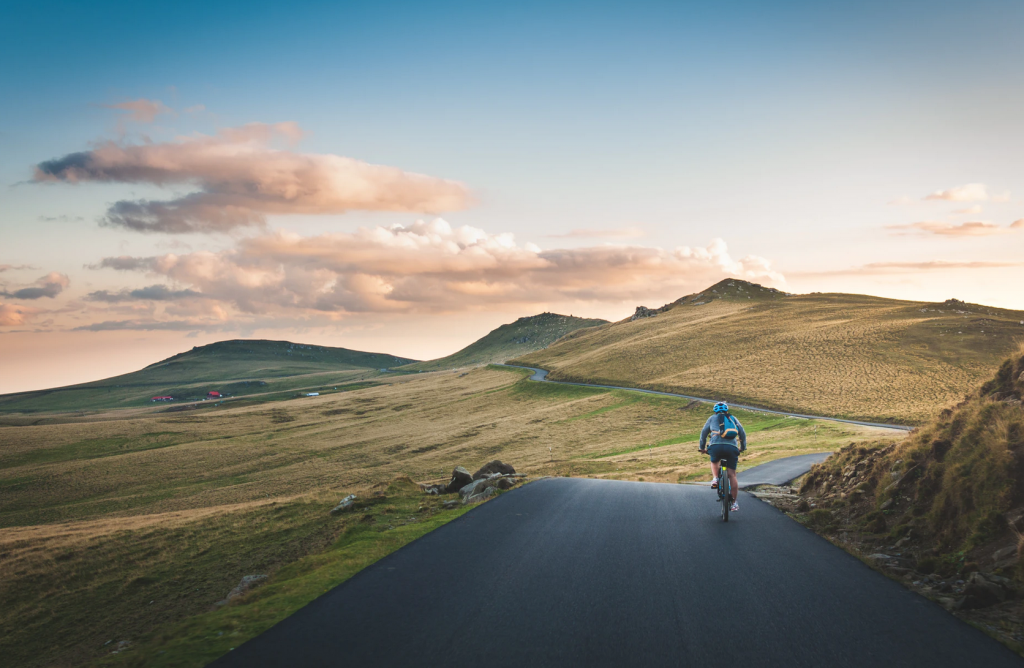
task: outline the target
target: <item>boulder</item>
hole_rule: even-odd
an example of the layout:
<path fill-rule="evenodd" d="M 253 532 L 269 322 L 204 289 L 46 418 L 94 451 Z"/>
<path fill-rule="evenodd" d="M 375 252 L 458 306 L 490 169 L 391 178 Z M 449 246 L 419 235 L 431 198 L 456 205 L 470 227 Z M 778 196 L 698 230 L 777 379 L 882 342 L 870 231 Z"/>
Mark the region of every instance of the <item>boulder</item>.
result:
<path fill-rule="evenodd" d="M 357 498 L 355 494 L 351 494 L 342 499 L 336 507 L 331 510 L 331 514 L 338 514 L 351 508 Z"/>
<path fill-rule="evenodd" d="M 268 578 L 266 574 L 257 574 L 244 576 L 236 587 L 230 591 L 225 599 L 217 602 L 213 605 L 217 607 L 225 605 L 248 592 L 251 588 Z"/>
<path fill-rule="evenodd" d="M 489 478 L 485 478 L 483 479 L 475 480 L 459 489 L 459 493 L 464 499 L 468 497 L 481 492 L 485 489 L 492 487 L 496 484 L 496 480 Z"/>
<path fill-rule="evenodd" d="M 512 488 L 518 481 L 516 478 L 503 477 L 498 479 L 495 484 L 498 489 L 503 490 L 507 490 Z"/>
<path fill-rule="evenodd" d="M 453 493 L 458 492 L 465 486 L 473 482 L 473 477 L 465 467 L 458 466 L 453 470 L 451 479 L 445 489 L 446 493 Z"/>
<path fill-rule="evenodd" d="M 472 479 L 475 480 L 491 476 L 494 474 L 511 475 L 515 474 L 516 472 L 513 466 L 504 463 L 499 460 L 492 460 L 479 469 L 477 472 L 472 475 Z"/>
<path fill-rule="evenodd" d="M 957 603 L 957 608 L 962 610 L 977 609 L 991 606 L 1006 600 L 1007 592 L 999 585 L 986 579 L 980 573 L 976 572 L 971 574 L 964 589 L 964 598 Z"/>
<path fill-rule="evenodd" d="M 463 505 L 468 505 L 480 502 L 498 493 L 494 487 L 486 487 L 485 489 L 475 494 L 467 496 L 463 501 Z"/>
<path fill-rule="evenodd" d="M 993 561 L 1000 562 L 1017 556 L 1017 546 L 1009 546 L 995 552 L 992 557 Z"/>

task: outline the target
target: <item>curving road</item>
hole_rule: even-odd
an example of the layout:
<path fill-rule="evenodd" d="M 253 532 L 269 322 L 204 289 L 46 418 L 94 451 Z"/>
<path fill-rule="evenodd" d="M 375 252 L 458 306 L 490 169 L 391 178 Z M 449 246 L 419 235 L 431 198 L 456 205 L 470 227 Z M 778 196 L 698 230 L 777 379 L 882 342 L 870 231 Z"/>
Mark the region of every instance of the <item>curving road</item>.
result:
<path fill-rule="evenodd" d="M 548 370 L 531 367 L 503 364 L 494 364 L 498 366 L 530 370 L 534 373 L 529 380 L 577 386 L 607 389 L 626 390 L 656 395 L 678 397 L 708 403 L 714 403 L 718 400 L 692 396 L 683 394 L 659 391 L 630 387 L 548 380 Z M 730 402 L 730 406 L 747 410 L 790 417 L 831 421 L 866 426 L 908 431 L 912 431 L 915 427 L 884 423 L 879 423 L 787 412 L 740 404 L 735 404 Z"/>
<path fill-rule="evenodd" d="M 716 495 L 706 488 L 684 485 L 556 478 L 540 480 L 502 495 L 386 557 L 213 664 L 217 667 L 467 665 L 508 666 L 781 666 L 792 668 L 887 666 L 1022 668 L 1024 661 L 1003 646 L 924 599 L 878 573 L 768 505 L 743 494 L 740 511 L 721 523 Z"/>

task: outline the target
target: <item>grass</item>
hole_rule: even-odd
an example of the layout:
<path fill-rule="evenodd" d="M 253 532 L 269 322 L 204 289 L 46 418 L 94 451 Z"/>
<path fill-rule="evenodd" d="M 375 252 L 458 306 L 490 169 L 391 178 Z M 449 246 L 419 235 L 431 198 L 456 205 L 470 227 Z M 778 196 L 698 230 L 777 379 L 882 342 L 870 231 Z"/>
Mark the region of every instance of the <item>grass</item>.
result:
<path fill-rule="evenodd" d="M 1024 346 L 1015 356 L 1003 363 L 994 377 L 954 409 L 946 410 L 903 442 L 880 449 L 848 448 L 812 471 L 804 485 L 807 491 L 821 494 L 825 505 L 835 502 L 834 488 L 855 469 L 861 501 L 845 510 L 861 522 L 873 522 L 874 534 L 892 530 L 899 536 L 912 528 L 920 538 L 929 558 L 951 566 L 975 558 L 983 561 L 992 542 L 1012 533 L 1007 517 L 1024 516 L 1024 411 L 1020 405 L 1024 387 Z M 1024 566 L 1014 574 L 1024 582 Z"/>
<path fill-rule="evenodd" d="M 400 371 L 435 371 L 503 362 L 514 357 L 547 347 L 563 336 L 580 329 L 606 324 L 605 320 L 580 318 L 551 313 L 543 313 L 539 315 L 521 318 L 512 323 L 501 326 L 456 353 L 439 359 L 409 364 L 398 369 Z"/>
<path fill-rule="evenodd" d="M 446 479 L 456 464 L 473 469 L 496 457 L 531 475 L 570 475 L 671 482 L 708 476 L 706 461 L 696 452 L 696 435 L 708 414 L 707 405 L 676 398 L 529 382 L 523 370 L 488 367 L 465 373 L 385 374 L 374 385 L 317 397 L 180 412 L 112 411 L 84 416 L 39 417 L 0 428 L 0 627 L 13 630 L 0 637 L 0 653 L 15 665 L 83 665 L 100 660 L 131 665 L 199 665 L 262 629 L 382 555 L 458 513 L 438 510 L 430 497 L 400 489 L 350 515 L 331 517 L 327 511 L 350 491 L 370 501 L 380 482 L 407 476 L 419 481 Z M 741 467 L 791 454 L 827 450 L 878 438 L 878 430 L 743 412 L 740 416 L 752 437 Z M 235 606 L 210 611 L 244 575 L 266 573 L 272 578 Z M 134 649 L 110 657 L 108 652 L 122 640 L 131 640 Z"/>
<path fill-rule="evenodd" d="M 548 348 L 518 357 L 514 362 L 549 369 L 551 379 L 629 386 L 717 398 L 778 409 L 856 419 L 911 424 L 925 423 L 938 408 L 956 403 L 991 374 L 1024 334 L 1024 313 L 951 301 L 937 304 L 841 294 L 783 295 L 739 280 L 723 282 L 701 294 L 682 299 L 654 317 L 623 321 L 573 332 Z"/>

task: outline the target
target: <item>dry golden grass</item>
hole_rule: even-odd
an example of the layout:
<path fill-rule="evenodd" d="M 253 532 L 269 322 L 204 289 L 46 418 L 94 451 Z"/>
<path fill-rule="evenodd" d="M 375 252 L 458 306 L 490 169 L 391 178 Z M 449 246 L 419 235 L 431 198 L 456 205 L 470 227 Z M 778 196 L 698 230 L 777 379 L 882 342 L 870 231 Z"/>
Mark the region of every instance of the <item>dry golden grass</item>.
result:
<path fill-rule="evenodd" d="M 1024 313 L 962 304 L 924 304 L 856 295 L 816 294 L 770 299 L 748 299 L 734 290 L 732 295 L 704 304 L 682 303 L 652 318 L 616 323 L 571 334 L 547 349 L 521 357 L 516 362 L 550 369 L 552 379 L 625 385 L 705 396 L 800 412 L 914 424 L 929 418 L 936 410 L 957 401 L 988 376 L 1024 334 Z"/>
<path fill-rule="evenodd" d="M 0 427 L 0 600 L 0 627 L 17 630 L 0 639 L 0 653 L 18 657 L 18 665 L 79 665 L 109 651 L 102 643 L 149 634 L 206 611 L 246 574 L 275 571 L 330 545 L 345 525 L 326 512 L 343 494 L 354 491 L 364 498 L 371 486 L 404 474 L 423 481 L 446 478 L 455 464 L 473 468 L 498 457 L 529 473 L 672 481 L 707 477 L 707 465 L 696 451 L 696 438 L 709 410 L 706 405 L 674 398 L 526 382 L 523 372 L 492 368 L 390 377 L 381 385 L 339 394 L 256 405 L 224 406 L 195 412 L 91 416 L 80 421 Z M 827 450 L 878 436 L 872 429 L 740 412 L 751 438 L 742 467 L 789 454 Z M 419 521 L 403 515 L 387 522 L 399 524 Z"/>

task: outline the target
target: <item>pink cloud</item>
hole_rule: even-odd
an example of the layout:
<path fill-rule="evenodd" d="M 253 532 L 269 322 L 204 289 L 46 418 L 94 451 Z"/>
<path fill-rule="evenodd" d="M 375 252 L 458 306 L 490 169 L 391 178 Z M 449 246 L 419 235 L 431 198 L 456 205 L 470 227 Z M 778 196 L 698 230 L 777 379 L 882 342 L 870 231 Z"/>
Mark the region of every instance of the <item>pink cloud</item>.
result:
<path fill-rule="evenodd" d="M 970 183 L 962 186 L 958 186 L 944 190 L 939 190 L 932 193 L 923 199 L 927 200 L 965 201 L 987 201 L 989 198 L 985 184 L 977 183 Z"/>
<path fill-rule="evenodd" d="M 54 298 L 70 285 L 70 281 L 67 275 L 56 272 L 51 272 L 31 284 L 16 288 L 12 292 L 6 288 L 0 289 L 0 296 L 8 298 L 31 300 L 43 298 Z"/>
<path fill-rule="evenodd" d="M 135 145 L 107 141 L 90 151 L 71 154 L 36 165 L 35 181 L 77 183 L 88 181 L 155 184 L 159 186 L 192 185 L 199 190 L 169 201 L 117 201 L 108 210 L 104 224 L 145 232 L 183 233 L 196 232 L 224 232 L 239 227 L 264 225 L 268 214 L 339 214 L 354 210 L 436 213 L 465 208 L 471 200 L 466 186 L 457 182 L 413 173 L 330 154 L 305 154 L 273 147 L 273 140 L 280 137 L 294 144 L 303 134 L 297 123 L 255 124 L 221 130 L 216 136 L 196 135 L 171 142 Z"/>
<path fill-rule="evenodd" d="M 158 115 L 172 114 L 174 112 L 158 100 L 150 100 L 140 99 L 127 101 L 115 104 L 103 105 L 107 108 L 115 109 L 130 112 L 128 118 L 133 121 L 141 123 L 152 123 Z"/>
<path fill-rule="evenodd" d="M 107 258 L 100 266 L 165 277 L 176 285 L 245 314 L 330 313 L 339 315 L 358 312 L 444 313 L 502 308 L 509 305 L 536 305 L 573 302 L 612 303 L 651 297 L 653 293 L 677 297 L 729 276 L 773 283 L 785 282 L 768 261 L 755 255 L 734 260 L 720 238 L 705 247 L 680 247 L 670 250 L 652 247 L 607 245 L 587 248 L 543 250 L 530 244 L 518 245 L 511 234 L 491 234 L 469 226 L 454 228 L 442 219 L 405 226 L 362 228 L 355 232 L 307 237 L 283 232 L 242 240 L 235 249 L 215 253 L 206 251 L 141 258 Z"/>
<path fill-rule="evenodd" d="M 635 227 L 624 227 L 622 228 L 603 229 L 585 228 L 577 228 L 562 234 L 552 234 L 546 236 L 549 238 L 639 238 L 647 235 L 642 229 Z"/>
<path fill-rule="evenodd" d="M 939 271 L 1001 269 L 1024 266 L 1022 262 L 982 261 L 956 261 L 935 260 L 919 262 L 899 262 L 871 263 L 850 268 L 813 272 L 789 272 L 793 276 L 808 277 L 882 275 L 901 274 Z"/>
<path fill-rule="evenodd" d="M 6 327 L 23 325 L 36 315 L 42 312 L 40 309 L 22 305 L 6 304 L 0 304 L 0 326 Z"/>
<path fill-rule="evenodd" d="M 966 237 L 971 236 L 986 236 L 1010 232 L 1023 227 L 1015 223 L 1005 227 L 988 222 L 980 221 L 967 222 L 960 224 L 956 224 L 934 221 L 923 221 L 904 225 L 894 225 L 886 226 L 886 229 L 895 230 L 906 230 L 910 232 L 948 236 Z"/>

